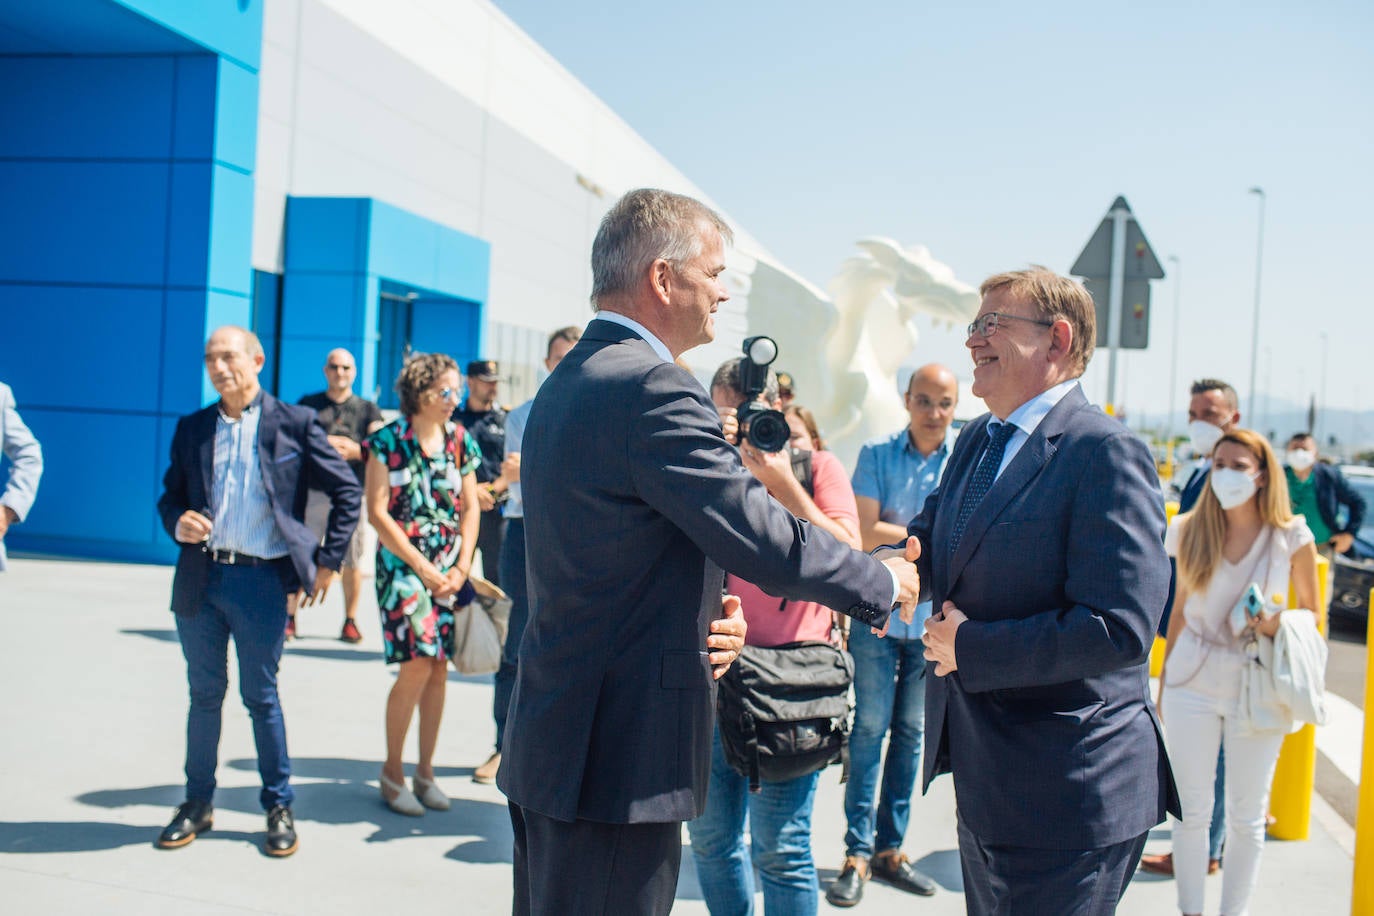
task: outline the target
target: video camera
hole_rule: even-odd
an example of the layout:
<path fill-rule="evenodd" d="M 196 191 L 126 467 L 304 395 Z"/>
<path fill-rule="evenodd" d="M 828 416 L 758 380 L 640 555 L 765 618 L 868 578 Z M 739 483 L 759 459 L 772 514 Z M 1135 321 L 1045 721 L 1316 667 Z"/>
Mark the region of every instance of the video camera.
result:
<path fill-rule="evenodd" d="M 784 413 L 757 402 L 757 396 L 765 390 L 770 365 L 777 359 L 778 351 L 775 341 L 765 336 L 754 336 L 743 341 L 743 356 L 739 368 L 740 388 L 746 400 L 736 409 L 739 426 L 752 446 L 766 452 L 779 452 L 787 446 L 791 435 Z"/>

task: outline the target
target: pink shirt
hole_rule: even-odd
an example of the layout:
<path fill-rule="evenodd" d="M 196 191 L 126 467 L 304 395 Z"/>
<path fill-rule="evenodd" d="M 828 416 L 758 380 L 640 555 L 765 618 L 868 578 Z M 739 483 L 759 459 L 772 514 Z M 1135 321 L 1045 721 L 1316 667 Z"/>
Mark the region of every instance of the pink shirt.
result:
<path fill-rule="evenodd" d="M 805 640 L 829 641 L 831 628 L 831 610 L 814 602 L 787 601 L 769 594 L 733 574 L 727 577 L 727 591 L 740 597 L 748 626 L 746 644 L 767 647 Z M 832 519 L 850 522 L 857 531 L 858 517 L 854 494 L 848 476 L 839 460 L 830 452 L 814 451 L 812 457 L 813 499 L 823 514 Z"/>

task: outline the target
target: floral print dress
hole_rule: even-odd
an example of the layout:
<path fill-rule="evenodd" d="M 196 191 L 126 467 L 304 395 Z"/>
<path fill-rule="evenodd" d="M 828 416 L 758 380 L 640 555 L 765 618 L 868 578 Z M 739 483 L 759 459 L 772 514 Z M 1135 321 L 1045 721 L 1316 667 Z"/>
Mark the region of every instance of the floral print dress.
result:
<path fill-rule="evenodd" d="M 437 455 L 426 455 L 405 416 L 376 431 L 365 443 L 366 452 L 387 467 L 390 489 L 388 512 L 417 550 L 443 571 L 453 566 L 459 553 L 462 476 L 473 472 L 482 458 L 477 445 L 460 424 L 445 423 L 444 449 Z M 453 608 L 467 603 L 463 596 L 472 586 L 442 604 L 434 601 L 417 573 L 379 542 L 376 561 L 376 589 L 387 663 L 397 663 L 423 657 L 444 659 L 449 656 L 454 618 Z"/>

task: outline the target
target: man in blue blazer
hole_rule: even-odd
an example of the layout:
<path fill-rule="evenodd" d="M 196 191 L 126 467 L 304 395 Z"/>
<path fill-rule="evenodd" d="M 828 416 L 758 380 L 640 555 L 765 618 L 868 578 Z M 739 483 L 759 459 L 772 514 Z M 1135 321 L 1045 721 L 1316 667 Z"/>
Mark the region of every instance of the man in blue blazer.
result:
<path fill-rule="evenodd" d="M 788 513 L 742 464 L 705 389 L 674 359 L 714 337 L 713 314 L 727 295 L 721 280 L 729 229 L 715 213 L 693 199 L 653 189 L 627 193 L 604 217 L 592 249 L 593 302 L 599 314 L 541 388 L 528 417 L 521 460 L 530 607 L 497 782 L 509 798 L 514 835 L 515 914 L 659 914 L 672 907 L 681 857 L 681 823 L 703 812 L 715 711 L 713 666 L 731 662 L 737 653 L 712 634 L 721 621 L 723 568 L 747 577 L 775 595 L 840 608 L 866 625 L 883 627 L 895 601 L 910 620 L 918 592 L 913 546 L 886 566 Z"/>
<path fill-rule="evenodd" d="M 918 564 L 937 610 L 924 636 L 932 669 L 927 695 L 925 786 L 939 773 L 954 773 L 959 841 L 968 911 L 972 914 L 1041 913 L 1091 915 L 1113 913 L 1141 855 L 1147 834 L 1177 802 L 1159 724 L 1148 697 L 1148 654 L 1168 588 L 1169 566 L 1162 544 L 1165 511 L 1149 449 L 1122 424 L 1089 405 L 1077 380 L 1091 356 L 1096 333 L 1092 299 L 1080 285 L 1039 267 L 990 277 L 981 287 L 982 305 L 965 341 L 975 363 L 973 390 L 991 410 L 962 430 L 940 486 L 908 528 L 923 548 Z"/>
<path fill-rule="evenodd" d="M 303 606 L 323 599 L 339 568 L 360 513 L 361 489 L 356 476 L 329 442 L 312 409 L 283 403 L 262 390 L 257 380 L 265 359 L 260 340 L 247 329 L 229 326 L 216 329 L 206 344 L 204 366 L 221 400 L 178 421 L 158 509 L 164 528 L 181 546 L 173 582 L 171 604 L 187 668 L 190 696 L 187 727 L 186 798 L 156 842 L 163 849 L 183 847 L 212 826 L 216 768 L 229 639 L 235 640 L 241 697 L 251 717 L 263 787 L 259 800 L 268 814 L 265 847 L 269 856 L 290 856 L 298 846 L 291 805 L 294 800 L 282 713 L 277 694 L 277 671 L 284 643 L 287 593 L 300 589 Z M 323 544 L 303 520 L 310 488 L 325 492 L 333 503 Z"/>

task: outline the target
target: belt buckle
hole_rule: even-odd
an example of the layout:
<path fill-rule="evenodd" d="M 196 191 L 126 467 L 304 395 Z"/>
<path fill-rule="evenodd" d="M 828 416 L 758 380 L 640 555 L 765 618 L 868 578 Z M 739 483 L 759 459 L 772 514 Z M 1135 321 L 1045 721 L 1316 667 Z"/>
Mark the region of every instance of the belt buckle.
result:
<path fill-rule="evenodd" d="M 228 551 L 228 556 L 227 563 L 230 565 L 237 565 L 237 553 L 233 550 Z"/>

